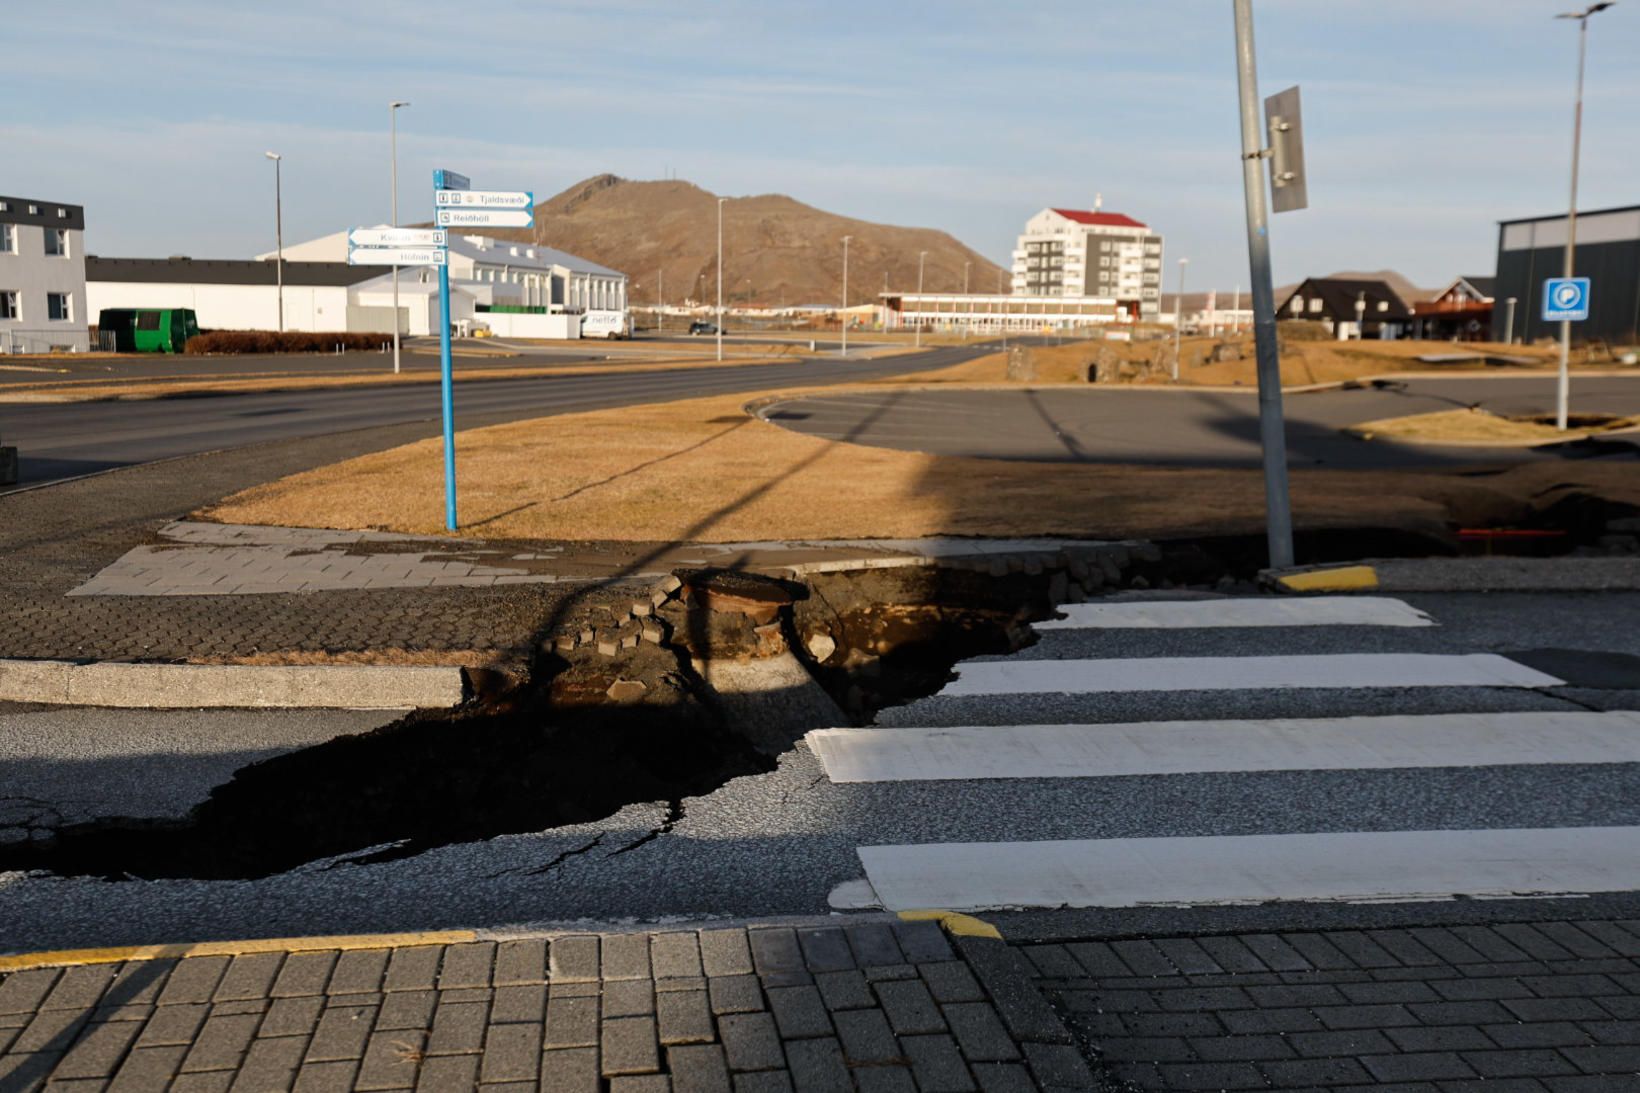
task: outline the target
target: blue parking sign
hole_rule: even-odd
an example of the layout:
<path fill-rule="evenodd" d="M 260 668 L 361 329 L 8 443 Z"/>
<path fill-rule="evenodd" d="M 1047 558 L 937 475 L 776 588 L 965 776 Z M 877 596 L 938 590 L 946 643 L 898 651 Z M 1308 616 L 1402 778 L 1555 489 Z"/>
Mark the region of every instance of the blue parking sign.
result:
<path fill-rule="evenodd" d="M 1585 277 L 1553 278 L 1546 280 L 1542 316 L 1544 321 L 1586 321 L 1589 315 L 1590 279 Z"/>

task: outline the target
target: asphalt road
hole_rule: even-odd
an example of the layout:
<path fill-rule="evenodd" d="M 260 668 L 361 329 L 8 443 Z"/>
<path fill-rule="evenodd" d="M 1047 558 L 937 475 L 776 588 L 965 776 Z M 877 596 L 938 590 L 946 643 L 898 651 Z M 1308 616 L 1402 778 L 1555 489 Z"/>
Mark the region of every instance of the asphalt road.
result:
<path fill-rule="evenodd" d="M 1091 387 L 1009 391 L 890 391 L 814 396 L 778 402 L 762 410 L 767 420 L 810 435 L 902 450 L 1009 459 L 1184 466 L 1253 467 L 1260 463 L 1256 393 L 1167 389 Z M 1542 413 L 1553 409 L 1554 378 L 1546 375 L 1528 377 L 1460 376 L 1400 381 L 1389 385 L 1288 394 L 1284 400 L 1290 466 L 1352 468 L 1450 465 L 1554 458 L 1566 454 L 1586 454 L 1586 445 L 1567 453 L 1519 448 L 1436 448 L 1380 440 L 1369 442 L 1341 433 L 1341 428 L 1366 421 L 1479 405 L 1502 414 Z M 1576 378 L 1573 387 L 1573 412 L 1640 415 L 1640 375 Z"/>
<path fill-rule="evenodd" d="M 19 949 L 199 939 L 539 923 L 605 922 L 828 913 L 837 889 L 864 876 L 860 847 L 941 843 L 1320 833 L 1579 828 L 1640 826 L 1640 762 L 1495 765 L 1484 747 L 1448 765 L 1097 776 L 834 782 L 806 741 L 783 755 L 775 772 L 734 780 L 712 794 L 687 800 L 671 823 L 664 802 L 638 804 L 598 823 L 452 845 L 402 860 L 367 864 L 312 863 L 285 874 L 252 881 L 110 881 L 18 875 L 0 876 L 0 938 Z M 1517 654 L 1546 647 L 1640 655 L 1640 592 L 1578 593 L 1426 593 L 1402 597 L 1439 624 L 1417 629 L 1303 626 L 1271 630 L 1073 630 L 1052 632 L 1010 662 L 1351 653 Z M 881 714 L 883 727 L 1103 724 L 1136 720 L 1325 717 L 1635 709 L 1640 690 L 1617 687 L 1326 687 L 1250 691 L 1186 689 L 1147 694 L 935 696 Z M 1576 900 L 1462 900 L 1433 903 L 1320 903 L 1025 911 L 997 916 L 1017 936 L 1116 936 L 1154 931 L 1484 921 L 1572 914 L 1636 917 L 1640 897 L 1621 893 Z M 0 797 L 50 804 L 53 794 L 96 799 L 101 778 L 125 802 L 119 765 L 91 759 L 159 750 L 150 729 L 133 718 L 130 725 L 102 722 L 95 756 L 88 755 L 83 732 L 62 734 L 61 768 L 52 771 L 51 742 L 28 744 L 33 762 L 0 766 Z M 139 794 L 160 815 L 203 788 L 200 771 L 217 770 L 196 738 L 175 770 L 176 787 L 155 786 Z M 224 733 L 221 752 L 242 751 L 246 730 Z M 314 730 L 296 721 L 284 744 L 297 747 Z M 169 779 L 164 764 L 147 764 L 155 779 Z M 337 719 L 336 732 L 358 732 L 361 726 Z M 24 729 L 27 715 L 0 724 Z"/>
<path fill-rule="evenodd" d="M 33 486 L 132 464 L 297 437 L 308 437 L 403 423 L 426 422 L 425 436 L 436 434 L 440 392 L 436 385 L 328 389 L 118 402 L 0 404 L 0 436 L 21 450 L 20 486 Z M 466 428 L 545 415 L 784 386 L 822 384 L 867 379 L 959 363 L 989 351 L 980 347 L 951 347 L 879 360 L 804 359 L 772 364 L 622 373 L 618 365 L 597 374 L 468 381 L 456 387 L 457 427 Z"/>

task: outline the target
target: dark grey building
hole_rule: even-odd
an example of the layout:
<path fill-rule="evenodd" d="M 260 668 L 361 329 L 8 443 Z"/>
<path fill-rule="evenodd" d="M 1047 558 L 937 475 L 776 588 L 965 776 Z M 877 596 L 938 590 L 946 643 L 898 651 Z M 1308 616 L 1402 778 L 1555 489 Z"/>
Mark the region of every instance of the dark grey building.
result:
<path fill-rule="evenodd" d="M 1629 346 L 1640 340 L 1640 205 L 1636 206 L 1580 212 L 1578 216 L 1574 274 L 1591 278 L 1590 319 L 1572 325 L 1573 341 L 1600 340 Z M 1500 222 L 1494 296 L 1493 341 L 1507 341 L 1510 333 L 1521 342 L 1558 336 L 1559 323 L 1541 320 L 1545 280 L 1563 275 L 1568 217 L 1561 215 Z M 1513 331 L 1506 331 L 1509 297 L 1515 297 Z"/>

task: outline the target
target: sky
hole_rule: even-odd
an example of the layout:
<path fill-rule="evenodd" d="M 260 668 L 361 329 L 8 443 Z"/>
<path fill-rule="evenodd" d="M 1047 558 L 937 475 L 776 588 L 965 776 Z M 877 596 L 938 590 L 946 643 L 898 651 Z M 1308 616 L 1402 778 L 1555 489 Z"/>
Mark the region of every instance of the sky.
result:
<path fill-rule="evenodd" d="M 286 241 L 390 219 L 389 100 L 411 101 L 397 116 L 401 219 L 430 218 L 432 168 L 461 170 L 482 188 L 534 190 L 539 200 L 601 171 L 637 179 L 676 177 L 728 195 L 780 192 L 844 216 L 946 230 L 1003 264 L 1025 220 L 1044 206 L 1103 207 L 1142 219 L 1166 235 L 1171 292 L 1180 256 L 1190 258 L 1189 289 L 1229 288 L 1247 280 L 1231 0 L 1036 0 L 1028 4 L 935 0 L 805 2 L 730 0 L 486 0 L 482 3 L 150 0 L 70 3 L 21 6 L 5 18 L 7 64 L 0 66 L 0 193 L 85 204 L 87 251 L 108 256 L 246 257 L 273 248 L 273 167 L 262 152 L 281 152 Z M 1570 0 L 1255 0 L 1261 95 L 1301 84 L 1311 208 L 1276 217 L 1271 229 L 1277 283 L 1342 269 L 1395 268 L 1426 287 L 1493 270 L 1498 220 L 1565 210 L 1577 48 L 1576 22 L 1552 19 Z M 1640 0 L 1627 0 L 1591 19 L 1580 208 L 1640 203 Z"/>

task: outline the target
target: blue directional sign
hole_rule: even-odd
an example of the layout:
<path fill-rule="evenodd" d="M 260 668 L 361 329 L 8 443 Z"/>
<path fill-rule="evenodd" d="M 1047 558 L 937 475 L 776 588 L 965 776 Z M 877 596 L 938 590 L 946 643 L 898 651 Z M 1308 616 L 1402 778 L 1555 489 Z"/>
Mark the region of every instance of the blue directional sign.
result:
<path fill-rule="evenodd" d="M 1545 321 L 1586 321 L 1589 315 L 1590 279 L 1585 277 L 1553 278 L 1546 280 L 1542 316 Z"/>
<path fill-rule="evenodd" d="M 434 190 L 469 190 L 471 185 L 470 179 L 466 176 L 457 172 L 445 169 L 434 170 Z"/>

